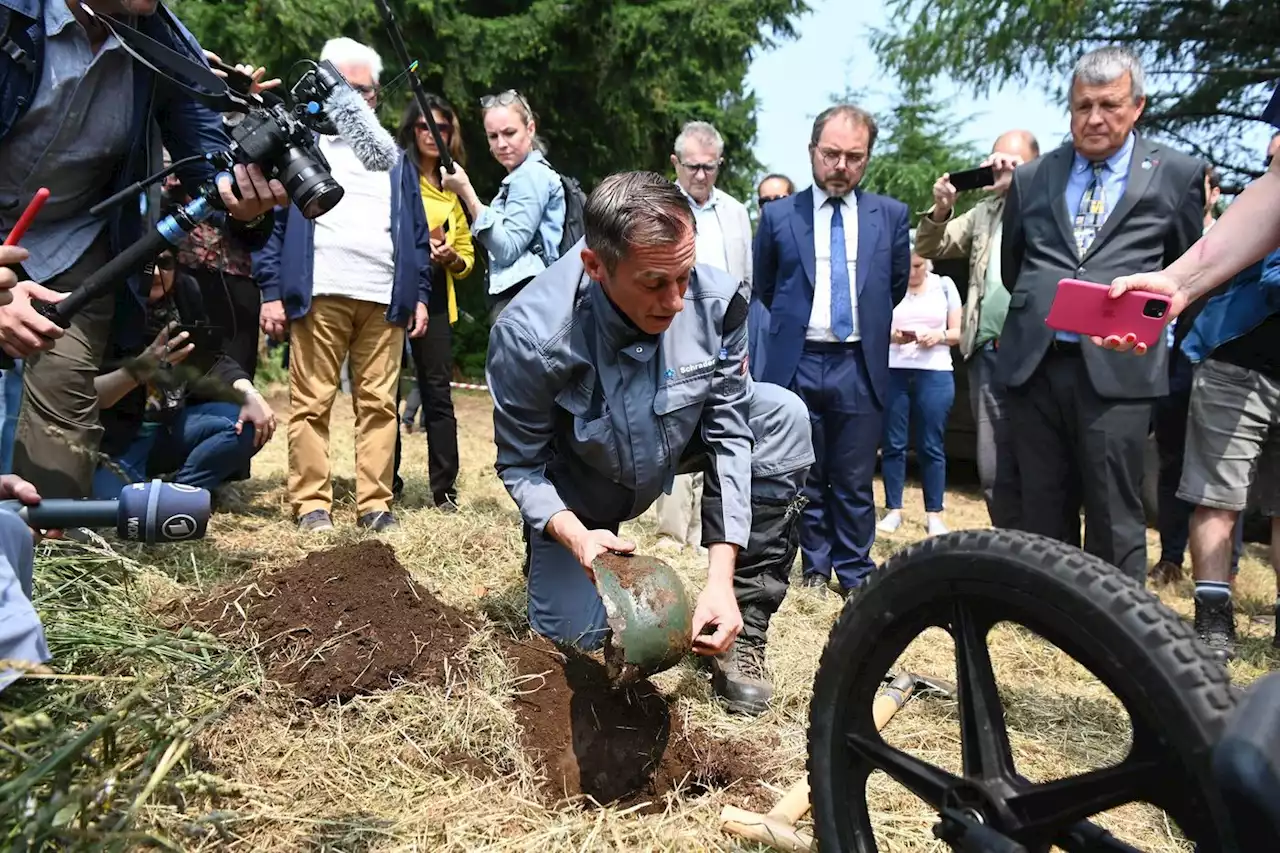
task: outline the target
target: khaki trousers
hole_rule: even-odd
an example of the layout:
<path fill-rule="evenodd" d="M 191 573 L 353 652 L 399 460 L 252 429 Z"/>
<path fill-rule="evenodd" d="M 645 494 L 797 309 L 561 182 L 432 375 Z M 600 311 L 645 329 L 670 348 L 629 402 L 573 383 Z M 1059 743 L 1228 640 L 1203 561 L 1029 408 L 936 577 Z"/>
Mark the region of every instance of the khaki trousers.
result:
<path fill-rule="evenodd" d="M 678 475 L 675 479 L 672 494 L 660 496 L 655 505 L 659 534 L 665 535 L 682 544 L 697 546 L 701 544 L 701 514 L 703 473 Z"/>
<path fill-rule="evenodd" d="M 15 433 L 13 473 L 31 482 L 43 498 L 88 498 L 104 429 L 99 422 L 98 399 L 94 383 L 108 345 L 118 292 L 112 289 L 73 315 L 70 327 L 51 350 L 34 355 L 25 361 L 23 399 Z M 104 232 L 71 268 L 42 284 L 56 292 L 70 292 L 110 259 L 109 242 Z"/>
<path fill-rule="evenodd" d="M 404 343 L 405 330 L 386 321 L 387 306 L 343 297 L 315 296 L 308 314 L 290 324 L 290 391 L 288 495 L 296 517 L 317 510 L 332 511 L 333 492 L 330 462 L 330 413 L 339 388 L 340 372 L 344 359 L 350 357 L 355 425 L 356 503 L 357 515 L 390 510 L 395 449 L 398 428 L 396 388 Z"/>

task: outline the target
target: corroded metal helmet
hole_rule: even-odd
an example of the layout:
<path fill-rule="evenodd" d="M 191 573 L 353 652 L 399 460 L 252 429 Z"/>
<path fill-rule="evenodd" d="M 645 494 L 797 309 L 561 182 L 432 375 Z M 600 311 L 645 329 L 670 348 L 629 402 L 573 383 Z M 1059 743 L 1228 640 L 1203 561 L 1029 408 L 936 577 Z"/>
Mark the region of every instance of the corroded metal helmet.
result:
<path fill-rule="evenodd" d="M 629 684 L 674 666 L 691 650 L 692 608 L 683 584 L 672 568 L 662 560 L 647 556 L 606 553 L 592 563 L 597 587 L 603 600 L 611 633 L 606 639 L 604 651 L 609 678 L 617 686 Z"/>

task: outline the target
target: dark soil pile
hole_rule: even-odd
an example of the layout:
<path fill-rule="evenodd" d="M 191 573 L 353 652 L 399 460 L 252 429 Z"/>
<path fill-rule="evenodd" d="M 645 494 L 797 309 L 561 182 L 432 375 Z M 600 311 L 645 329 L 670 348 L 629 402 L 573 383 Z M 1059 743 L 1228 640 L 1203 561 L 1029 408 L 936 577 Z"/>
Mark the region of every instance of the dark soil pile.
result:
<path fill-rule="evenodd" d="M 273 679 L 291 685 L 298 696 L 318 704 L 390 687 L 405 679 L 442 687 L 446 660 L 454 671 L 466 669 L 460 653 L 482 621 L 445 604 L 409 577 L 388 545 L 375 539 L 310 554 L 303 561 L 259 580 L 256 586 L 223 592 L 191 611 L 193 620 L 223 634 L 240 634 L 246 622 L 259 639 L 259 650 Z M 587 796 L 602 804 L 632 805 L 652 800 L 652 809 L 661 810 L 663 794 L 680 789 L 691 795 L 750 779 L 748 808 L 765 806 L 757 756 L 748 746 L 722 742 L 685 727 L 665 699 L 648 680 L 615 692 L 602 664 L 590 657 L 561 651 L 540 637 L 524 643 L 502 638 L 498 641 L 520 679 L 514 700 L 526 748 L 546 774 L 550 802 Z M 449 762 L 484 778 L 479 759 L 452 755 Z"/>
<path fill-rule="evenodd" d="M 443 685 L 446 660 L 456 656 L 482 623 L 445 604 L 412 580 L 397 560 L 393 549 L 383 541 L 368 540 L 312 553 L 297 564 L 267 576 L 246 592 L 243 587 L 218 595 L 193 610 L 193 618 L 220 633 L 238 633 L 244 622 L 235 605 L 239 605 L 261 644 L 259 649 L 271 679 L 290 685 L 298 696 L 317 704 L 385 689 L 410 678 L 437 686 Z"/>

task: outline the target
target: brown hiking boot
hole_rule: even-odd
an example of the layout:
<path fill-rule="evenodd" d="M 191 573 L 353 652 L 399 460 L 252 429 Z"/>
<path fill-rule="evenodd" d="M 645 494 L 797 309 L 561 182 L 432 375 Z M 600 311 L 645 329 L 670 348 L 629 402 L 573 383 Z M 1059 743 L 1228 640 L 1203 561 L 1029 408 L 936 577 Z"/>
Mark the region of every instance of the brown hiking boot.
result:
<path fill-rule="evenodd" d="M 772 685 L 764 666 L 764 645 L 749 641 L 739 636 L 729 650 L 711 659 L 713 692 L 722 704 L 732 713 L 755 716 L 767 712 L 772 694 Z"/>
<path fill-rule="evenodd" d="M 1183 567 L 1170 561 L 1162 560 L 1150 568 L 1149 575 L 1150 581 L 1155 585 L 1166 585 L 1182 580 L 1185 576 L 1185 571 Z"/>

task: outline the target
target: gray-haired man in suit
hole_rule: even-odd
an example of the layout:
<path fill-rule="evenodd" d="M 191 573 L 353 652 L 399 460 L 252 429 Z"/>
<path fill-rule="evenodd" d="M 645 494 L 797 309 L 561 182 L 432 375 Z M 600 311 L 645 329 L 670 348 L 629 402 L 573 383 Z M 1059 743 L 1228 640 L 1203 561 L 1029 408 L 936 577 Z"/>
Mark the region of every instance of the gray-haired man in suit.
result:
<path fill-rule="evenodd" d="M 1001 274 L 1011 295 L 1007 318 L 1000 339 L 997 374 L 1010 388 L 1010 424 L 1022 484 L 1024 529 L 1079 546 L 1081 507 L 1085 516 L 1084 549 L 1114 564 L 1136 580 L 1144 581 L 1147 569 L 1144 514 L 1141 500 L 1144 454 L 1154 399 L 1168 393 L 1167 346 L 1163 338 L 1147 359 L 1124 358 L 1075 335 L 1052 330 L 1044 323 L 1061 278 L 1107 283 L 1119 275 L 1165 266 L 1200 238 L 1204 205 L 1204 166 L 1199 161 L 1133 133 L 1145 105 L 1143 70 L 1137 57 L 1123 48 L 1105 47 L 1084 55 L 1074 69 L 1070 97 L 1072 141 L 1016 171 L 1005 211 Z"/>

